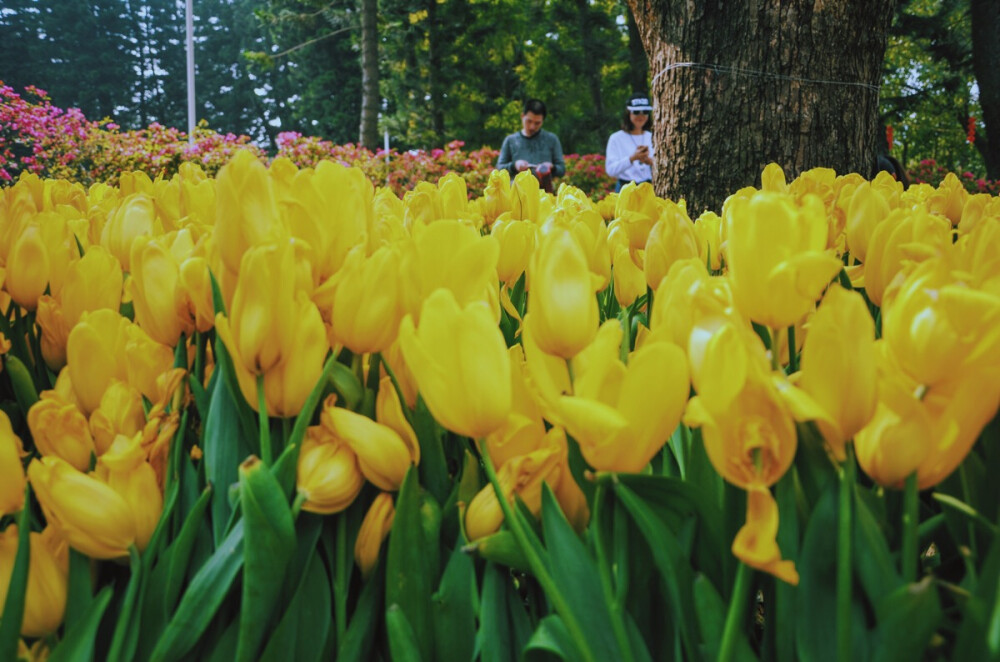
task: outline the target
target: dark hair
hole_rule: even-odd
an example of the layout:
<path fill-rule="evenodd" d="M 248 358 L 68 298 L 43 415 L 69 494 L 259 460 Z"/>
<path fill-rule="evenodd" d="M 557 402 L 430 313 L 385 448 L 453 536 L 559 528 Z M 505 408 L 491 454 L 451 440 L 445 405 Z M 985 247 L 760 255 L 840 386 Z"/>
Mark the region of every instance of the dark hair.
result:
<path fill-rule="evenodd" d="M 628 132 L 632 131 L 635 128 L 631 119 L 631 111 L 626 109 L 622 117 L 621 127 L 623 131 Z M 646 123 L 644 127 L 644 131 L 652 131 L 653 125 L 653 118 L 651 112 L 650 112 Z"/>
<path fill-rule="evenodd" d="M 547 114 L 547 110 L 545 105 L 541 100 L 531 98 L 525 101 L 522 114 L 526 114 L 530 112 L 541 116 L 544 118 Z"/>

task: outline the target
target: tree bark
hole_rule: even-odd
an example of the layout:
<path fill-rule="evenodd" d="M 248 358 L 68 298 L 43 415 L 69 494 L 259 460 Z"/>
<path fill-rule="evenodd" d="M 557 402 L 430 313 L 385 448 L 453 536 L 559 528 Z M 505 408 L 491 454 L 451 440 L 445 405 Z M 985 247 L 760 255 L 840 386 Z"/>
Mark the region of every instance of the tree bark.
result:
<path fill-rule="evenodd" d="M 995 0 L 971 0 L 972 45 L 973 67 L 979 89 L 979 99 L 982 110 L 985 129 L 982 134 L 976 136 L 975 145 L 984 158 L 988 178 L 996 180 L 1000 178 L 1000 4 Z"/>
<path fill-rule="evenodd" d="M 839 173 L 858 172 L 869 177 L 874 174 L 878 137 L 878 88 L 894 0 L 736 0 L 730 1 L 628 0 L 650 61 L 656 121 L 654 127 L 657 163 L 654 185 L 658 194 L 673 199 L 685 198 L 693 216 L 708 208 L 718 211 L 726 197 L 743 186 L 758 184 L 762 168 L 772 161 L 782 166 L 789 179 L 813 167 L 831 167 Z"/>
<path fill-rule="evenodd" d="M 359 140 L 361 145 L 373 151 L 378 148 L 378 115 L 380 103 L 379 84 L 377 17 L 378 0 L 362 0 L 362 10 L 361 21 L 362 25 L 361 42 L 362 78 L 362 95 Z"/>

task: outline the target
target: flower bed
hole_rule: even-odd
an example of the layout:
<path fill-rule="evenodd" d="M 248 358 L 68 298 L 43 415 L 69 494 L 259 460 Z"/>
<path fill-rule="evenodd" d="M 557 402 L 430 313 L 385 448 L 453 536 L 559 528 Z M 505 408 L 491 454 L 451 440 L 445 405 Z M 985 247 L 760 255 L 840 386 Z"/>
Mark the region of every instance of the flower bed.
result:
<path fill-rule="evenodd" d="M 819 168 L 788 182 L 777 165 L 764 169 L 762 189 L 741 189 L 719 210 L 691 220 L 683 204 L 657 198 L 648 183 L 595 202 L 572 186 L 547 195 L 530 174 L 492 173 L 479 196 L 454 171 L 400 195 L 373 186 L 363 170 L 320 159 L 306 168 L 241 150 L 213 177 L 189 162 L 168 179 L 123 172 L 116 186 L 25 176 L 0 192 L 0 256 L 5 266 L 0 324 L 0 658 L 195 659 L 521 659 L 522 655 L 571 660 L 842 658 L 989 659 L 996 651 L 992 616 L 998 603 L 1000 505 L 993 476 L 999 471 L 1000 198 L 966 193 L 954 177 L 905 190 L 884 172 L 872 181 Z"/>

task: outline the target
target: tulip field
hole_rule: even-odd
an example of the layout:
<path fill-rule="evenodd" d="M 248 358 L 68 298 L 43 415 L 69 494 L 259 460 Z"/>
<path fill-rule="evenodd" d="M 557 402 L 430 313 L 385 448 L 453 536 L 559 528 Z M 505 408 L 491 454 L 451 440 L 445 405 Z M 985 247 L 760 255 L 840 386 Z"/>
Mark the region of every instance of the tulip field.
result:
<path fill-rule="evenodd" d="M 634 183 L 595 202 L 573 185 L 545 194 L 530 173 L 492 172 L 479 196 L 454 172 L 403 193 L 373 186 L 362 170 L 321 159 L 308 167 L 239 149 L 214 175 L 190 161 L 155 181 L 137 170 L 89 185 L 24 172 L 0 190 L 0 660 L 303 660 L 464 662 L 714 660 L 1000 660 L 1000 197 L 969 193 L 953 174 L 935 186 L 812 169 L 790 181 L 776 164 L 763 169 L 760 188 L 735 190 L 721 209 L 697 214 Z"/>

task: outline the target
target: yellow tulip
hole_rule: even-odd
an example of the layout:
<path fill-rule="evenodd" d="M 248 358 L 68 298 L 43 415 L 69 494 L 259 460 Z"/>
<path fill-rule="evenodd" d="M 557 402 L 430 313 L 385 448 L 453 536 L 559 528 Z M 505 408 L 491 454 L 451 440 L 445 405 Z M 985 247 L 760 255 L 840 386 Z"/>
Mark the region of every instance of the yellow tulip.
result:
<path fill-rule="evenodd" d="M 127 383 L 115 380 L 108 387 L 103 394 L 99 408 L 90 415 L 90 430 L 93 435 L 93 447 L 98 456 L 103 456 L 117 437 L 123 435 L 130 438 L 143 429 L 146 423 L 146 417 L 143 405 L 142 395 L 138 389 Z M 81 466 L 71 461 L 74 466 L 82 471 L 86 469 L 89 464 Z M 72 417 L 64 405 L 62 414 Z M 76 418 L 71 418 L 72 423 Z"/>
<path fill-rule="evenodd" d="M 162 513 L 163 499 L 153 467 L 147 462 L 141 444 L 141 434 L 130 436 L 118 435 L 105 453 L 100 457 L 95 474 L 117 493 L 128 504 L 135 527 L 135 545 L 139 551 L 144 550 L 152 535 Z"/>
<path fill-rule="evenodd" d="M 292 323 L 291 333 L 285 345 L 279 349 L 283 359 L 264 373 L 264 389 L 267 412 L 270 416 L 292 417 L 298 414 L 315 384 L 321 378 L 324 359 L 329 351 L 329 346 L 325 328 L 317 307 L 300 292 L 293 304 L 290 319 Z M 241 354 L 228 319 L 220 313 L 216 320 L 216 330 L 233 359 L 237 379 L 243 396 L 256 412 L 258 406 L 256 375 L 246 368 L 247 361 Z"/>
<path fill-rule="evenodd" d="M 512 458 L 497 470 L 497 478 L 506 499 L 513 504 L 515 495 L 520 498 L 531 512 L 537 516 L 541 508 L 542 483 L 547 482 L 555 482 L 559 476 L 560 449 L 556 443 L 550 443 L 528 454 Z M 476 540 L 496 532 L 503 521 L 503 512 L 493 486 L 488 484 L 470 501 L 465 514 L 465 531 L 469 540 Z"/>
<path fill-rule="evenodd" d="M 414 461 L 413 452 L 407 442 L 393 429 L 354 412 L 334 406 L 329 399 L 324 405 L 320 420 L 321 425 L 335 438 L 349 445 L 357 457 L 359 467 L 365 478 L 381 489 L 387 491 L 396 491 L 401 486 L 407 470 Z"/>
<path fill-rule="evenodd" d="M 501 220 L 494 223 L 491 230 L 491 236 L 495 238 L 499 246 L 499 254 L 497 266 L 497 271 L 500 281 L 512 288 L 520 277 L 526 270 L 536 246 L 537 238 L 537 226 L 529 221 Z"/>
<path fill-rule="evenodd" d="M 54 530 L 50 527 L 43 533 L 30 532 L 29 537 L 29 566 L 23 618 L 20 629 L 21 635 L 25 637 L 42 637 L 54 634 L 62 624 L 67 600 L 68 558 L 64 549 L 59 553 L 59 541 L 53 537 Z M 18 546 L 18 526 L 10 525 L 0 535 L 0 605 L 6 601 Z"/>
<path fill-rule="evenodd" d="M 368 577 L 378 561 L 381 545 L 390 532 L 395 512 L 391 493 L 381 492 L 373 501 L 363 520 L 356 539 L 354 551 L 355 560 L 364 578 Z"/>
<path fill-rule="evenodd" d="M 36 222 L 26 226 L 14 242 L 7 258 L 5 288 L 15 303 L 29 310 L 35 310 L 39 299 L 49 285 L 50 277 L 50 260 L 49 253 L 43 241 L 41 228 Z"/>
<path fill-rule="evenodd" d="M 450 290 L 440 289 L 432 293 L 424 303 L 418 328 L 409 314 L 405 317 L 400 328 L 400 344 L 406 361 L 413 374 L 421 394 L 434 418 L 446 428 L 478 440 L 501 426 L 511 407 L 510 364 L 504 339 L 489 309 L 485 304 L 474 302 L 461 308 Z"/>
<path fill-rule="evenodd" d="M 786 192 L 788 188 L 785 175 L 782 168 L 777 163 L 769 163 L 763 170 L 761 176 L 761 189 L 765 191 L 770 191 L 780 193 Z"/>
<path fill-rule="evenodd" d="M 207 260 L 203 257 L 193 256 L 182 261 L 179 268 L 180 286 L 183 290 L 188 307 L 188 314 L 194 321 L 195 329 L 203 334 L 214 327 L 215 314 L 210 272 Z"/>
<path fill-rule="evenodd" d="M 510 195 L 510 203 L 511 219 L 516 220 L 532 221 L 538 223 L 542 221 L 540 210 L 540 197 L 545 193 L 539 189 L 538 179 L 529 171 L 524 171 L 515 176 L 511 184 Z"/>
<path fill-rule="evenodd" d="M 405 417 L 398 395 L 390 377 L 384 376 L 380 380 L 378 393 L 376 397 L 376 421 L 392 429 L 401 437 L 408 447 L 414 464 L 420 464 L 420 449 L 419 442 L 412 427 Z"/>
<path fill-rule="evenodd" d="M 864 182 L 856 188 L 851 198 L 847 212 L 846 227 L 847 248 L 854 257 L 861 262 L 865 262 L 870 238 L 876 226 L 889 215 L 889 206 L 882 195 L 878 192 L 868 183 Z"/>
<path fill-rule="evenodd" d="M 442 213 L 442 218 L 467 218 L 471 216 L 469 209 L 468 191 L 465 179 L 455 172 L 449 172 L 437 182 Z"/>
<path fill-rule="evenodd" d="M 566 360 L 544 352 L 539 346 L 535 338 L 533 315 L 525 315 L 521 326 L 527 376 L 526 383 L 533 398 L 538 405 L 545 419 L 556 425 L 563 425 L 559 407 L 560 398 L 563 394 L 573 392 Z M 620 331 L 617 337 L 620 343 Z"/>
<path fill-rule="evenodd" d="M 969 195 L 955 173 L 948 173 L 939 185 L 937 190 L 930 196 L 926 203 L 927 209 L 932 213 L 945 217 L 954 227 L 959 224 L 965 203 Z"/>
<path fill-rule="evenodd" d="M 243 366 L 253 374 L 265 373 L 283 360 L 283 353 L 291 351 L 295 326 L 295 267 L 293 250 L 289 241 L 278 244 L 254 247 L 245 253 L 229 317 L 233 339 Z"/>
<path fill-rule="evenodd" d="M 599 320 L 597 302 L 585 256 L 577 243 L 567 232 L 556 232 L 544 238 L 535 255 L 532 267 L 532 285 L 527 308 L 534 320 L 535 340 L 543 351 L 566 359 L 571 358 L 590 342 L 596 333 Z"/>
<path fill-rule="evenodd" d="M 931 386 L 971 367 L 994 367 L 1000 364 L 1000 297 L 969 288 L 953 271 L 945 260 L 937 258 L 922 263 L 908 276 L 891 301 L 885 303 L 883 314 L 883 339 L 904 368 L 920 385 Z"/>
<path fill-rule="evenodd" d="M 492 297 L 497 298 L 498 282 L 496 268 L 499 252 L 497 242 L 481 236 L 476 229 L 459 221 L 441 220 L 424 227 L 415 228 L 413 243 L 403 253 L 401 268 L 405 309 L 419 323 L 423 301 L 438 288 L 450 289 L 459 304 L 463 306 L 474 301 L 488 301 L 488 289 L 493 291 Z M 500 314 L 498 300 L 493 310 L 494 323 L 499 320 Z"/>
<path fill-rule="evenodd" d="M 874 228 L 869 239 L 864 272 L 864 286 L 869 300 L 880 307 L 883 303 L 883 296 L 890 283 L 901 270 L 905 262 L 920 262 L 942 253 L 951 242 L 951 228 L 948 221 L 939 216 L 932 215 L 921 209 L 911 210 L 897 209 Z"/>
<path fill-rule="evenodd" d="M 61 307 L 67 324 L 70 329 L 79 321 L 83 313 L 106 308 L 117 311 L 122 301 L 123 275 L 121 263 L 106 249 L 98 244 L 90 247 L 82 258 L 69 266 L 65 284 L 60 295 Z"/>
<path fill-rule="evenodd" d="M 336 342 L 344 345 L 357 354 L 383 351 L 394 342 L 403 313 L 401 287 L 398 271 L 400 255 L 397 251 L 388 247 L 379 248 L 369 257 L 365 257 L 363 247 L 358 246 L 350 253 L 341 268 L 331 279 L 330 286 L 332 290 L 331 335 Z"/>
<path fill-rule="evenodd" d="M 723 316 L 732 305 L 728 279 L 710 277 L 705 264 L 699 257 L 675 262 L 655 291 L 650 330 L 686 350 L 692 330 L 697 320 L 708 315 Z"/>
<path fill-rule="evenodd" d="M 483 203 L 482 210 L 485 224 L 490 227 L 502 214 L 511 210 L 511 190 L 510 173 L 506 170 L 495 170 L 491 172 L 483 194 Z"/>
<path fill-rule="evenodd" d="M 799 576 L 792 561 L 782 559 L 776 538 L 779 524 L 779 517 L 777 504 L 767 489 L 758 487 L 749 490 L 747 497 L 747 515 L 746 522 L 736 535 L 732 545 L 732 553 L 747 565 L 768 573 L 792 585 L 798 585 Z"/>
<path fill-rule="evenodd" d="M 91 455 L 95 453 L 95 447 L 87 419 L 74 403 L 67 401 L 54 390 L 42 391 L 40 400 L 34 404 L 28 412 L 27 421 L 37 448 L 41 454 L 58 456 L 80 471 L 85 471 L 90 465 Z"/>
<path fill-rule="evenodd" d="M 151 401 L 155 402 L 159 393 L 158 379 L 173 368 L 174 352 L 171 348 L 154 340 L 138 325 L 130 324 L 125 329 L 125 357 L 127 381 Z"/>
<path fill-rule="evenodd" d="M 70 331 L 67 343 L 67 369 L 74 392 L 84 414 L 88 415 L 98 408 L 104 392 L 113 379 L 127 381 L 127 369 L 125 358 L 125 346 L 128 340 L 126 330 L 132 323 L 114 310 L 103 309 L 81 315 L 81 321 Z"/>
<path fill-rule="evenodd" d="M 162 233 L 162 227 L 156 220 L 153 200 L 146 193 L 135 193 L 124 199 L 113 215 L 109 218 L 102 231 L 100 243 L 120 262 L 124 271 L 131 271 L 131 247 L 136 238 L 146 235 L 157 235 Z"/>
<path fill-rule="evenodd" d="M 657 198 L 651 184 L 645 183 L 634 185 L 622 187 L 618 195 L 615 211 L 615 218 L 620 221 L 629 238 L 631 249 L 641 249 L 646 245 L 651 229 L 660 217 L 665 201 Z"/>
<path fill-rule="evenodd" d="M 41 330 L 40 343 L 43 359 L 48 367 L 54 371 L 61 370 L 66 362 L 66 347 L 70 327 L 67 323 L 63 309 L 59 301 L 48 295 L 42 295 L 38 300 L 36 315 L 36 320 Z"/>
<path fill-rule="evenodd" d="M 439 191 L 434 185 L 428 182 L 418 182 L 414 188 L 404 194 L 404 226 L 412 231 L 416 226 L 426 226 L 437 220 L 442 219 L 442 211 Z"/>
<path fill-rule="evenodd" d="M 809 324 L 809 333 L 801 356 L 801 371 L 798 385 L 821 406 L 829 418 L 817 421 L 817 425 L 839 461 L 843 460 L 845 443 L 868 423 L 875 411 L 877 378 L 874 324 L 862 296 L 833 285 L 828 291 L 821 305 Z"/>
<path fill-rule="evenodd" d="M 683 350 L 668 342 L 646 343 L 631 355 L 627 367 L 621 363 L 613 345 L 592 360 L 576 379 L 574 395 L 561 397 L 560 408 L 566 429 L 577 441 L 588 464 L 598 470 L 620 472 L 640 472 L 665 444 L 680 420 L 689 392 L 688 369 Z"/>
<path fill-rule="evenodd" d="M 683 210 L 674 203 L 666 200 L 663 214 L 650 230 L 645 246 L 645 279 L 650 288 L 656 288 L 668 272 L 673 263 L 685 259 L 699 256 L 699 242 L 694 225 Z"/>
<path fill-rule="evenodd" d="M 300 452 L 297 473 L 297 491 L 305 497 L 304 510 L 320 514 L 332 514 L 345 510 L 354 500 L 364 484 L 364 478 L 359 468 L 356 455 L 346 442 L 335 437 L 323 426 L 309 427 Z"/>
<path fill-rule="evenodd" d="M 276 203 L 273 183 L 265 166 L 248 150 L 240 150 L 219 172 L 215 180 L 216 208 L 214 238 L 219 250 L 222 262 L 229 271 L 239 274 L 244 254 L 252 247 L 276 242 L 288 236 L 288 231 L 282 223 Z"/>
<path fill-rule="evenodd" d="M 546 433 L 546 429 L 539 408 L 530 392 L 527 380 L 527 368 L 522 345 L 515 345 L 508 350 L 511 369 L 512 408 L 502 426 L 487 436 L 487 447 L 495 466 L 503 466 L 509 458 L 532 452 L 541 446 Z"/>
<path fill-rule="evenodd" d="M 694 221 L 694 231 L 698 246 L 698 254 L 700 261 L 713 271 L 719 271 L 722 267 L 722 218 L 713 212 L 706 211 Z"/>
<path fill-rule="evenodd" d="M 80 472 L 58 457 L 49 456 L 31 461 L 28 470 L 29 479 L 48 522 L 56 528 L 70 546 L 95 559 L 111 559 L 127 556 L 129 547 L 136 542 L 136 526 L 131 510 L 125 499 L 109 486 L 98 479 Z"/>
<path fill-rule="evenodd" d="M 616 250 L 613 262 L 614 278 L 614 294 L 620 306 L 626 308 L 632 305 L 638 297 L 646 292 L 646 280 L 642 270 L 633 261 L 628 249 L 619 246 Z"/>
<path fill-rule="evenodd" d="M 194 329 L 187 308 L 183 290 L 180 285 L 179 262 L 161 240 L 142 237 L 133 242 L 131 252 L 131 277 L 129 281 L 136 323 L 146 331 L 152 339 L 164 345 L 172 347 L 176 345 L 182 332 L 190 336 Z"/>
<path fill-rule="evenodd" d="M 827 251 L 827 220 L 822 201 L 814 196 L 806 196 L 798 208 L 789 197 L 778 193 L 758 192 L 751 199 L 741 198 L 733 199 L 727 210 L 726 223 L 728 232 L 727 259 L 734 301 L 737 307 L 752 320 L 771 328 L 784 328 L 800 320 L 820 297 L 824 289 L 842 267 L 842 263 L 831 251 Z"/>
<path fill-rule="evenodd" d="M 24 500 L 25 482 L 25 474 L 22 462 L 23 449 L 21 440 L 13 431 L 9 418 L 5 413 L 0 412 L 0 478 L 0 516 L 18 512 L 22 509 Z"/>

